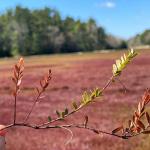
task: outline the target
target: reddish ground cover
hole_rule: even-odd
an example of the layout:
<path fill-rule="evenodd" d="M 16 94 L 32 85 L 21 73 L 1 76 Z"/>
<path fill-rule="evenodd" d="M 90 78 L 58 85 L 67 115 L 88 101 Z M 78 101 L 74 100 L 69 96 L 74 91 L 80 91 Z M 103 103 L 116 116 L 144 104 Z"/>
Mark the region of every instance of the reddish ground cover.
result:
<path fill-rule="evenodd" d="M 22 84 L 22 88 L 23 92 L 20 93 L 17 103 L 17 120 L 21 122 L 30 108 L 35 97 L 34 87 L 39 86 L 39 80 L 46 71 L 51 67 L 53 76 L 49 87 L 43 99 L 37 105 L 29 121 L 32 123 L 41 123 L 47 120 L 47 116 L 50 115 L 56 118 L 55 110 L 62 110 L 66 107 L 71 108 L 71 103 L 73 99 L 79 100 L 84 90 L 88 91 L 96 87 L 103 87 L 112 74 L 112 64 L 114 63 L 114 59 L 120 55 L 120 51 L 119 53 L 101 54 L 89 54 L 65 56 L 66 55 L 54 56 L 51 57 L 45 56 L 29 58 L 25 58 L 27 61 Z M 124 83 L 128 90 L 129 91 L 125 93 L 122 86 L 116 82 L 107 89 L 103 98 L 100 98 L 97 103 L 92 104 L 86 108 L 74 115 L 69 117 L 64 123 L 73 122 L 82 123 L 85 114 L 89 116 L 89 124 L 97 128 L 110 131 L 121 124 L 126 120 L 130 118 L 135 108 L 145 89 L 150 87 L 150 51 L 144 51 L 128 66 L 119 79 Z M 130 149 L 139 150 L 146 150 L 150 149 L 149 136 L 141 136 L 128 140 L 123 140 L 109 136 L 103 135 L 98 136 L 89 131 L 78 129 L 72 129 L 74 136 L 71 142 L 67 145 L 64 143 L 69 139 L 70 135 L 67 131 L 60 129 L 40 130 L 35 130 L 27 128 L 11 128 L 6 136 L 7 140 L 7 150 L 109 150 L 132 150 Z M 11 72 L 11 68 L 16 60 L 1 60 L 0 67 L 0 109 L 1 107 L 0 120 L 1 124 L 7 124 L 12 121 L 13 113 L 13 99 L 11 93 L 13 85 L 10 80 Z"/>

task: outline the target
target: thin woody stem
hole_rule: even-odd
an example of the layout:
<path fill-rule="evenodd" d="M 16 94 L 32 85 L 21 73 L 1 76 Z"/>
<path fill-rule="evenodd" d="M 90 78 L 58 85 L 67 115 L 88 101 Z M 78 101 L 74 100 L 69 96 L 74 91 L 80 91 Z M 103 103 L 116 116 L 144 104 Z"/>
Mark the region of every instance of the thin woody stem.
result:
<path fill-rule="evenodd" d="M 38 95 L 33 104 L 31 107 L 30 111 L 28 113 L 25 118 L 23 122 L 24 123 L 28 120 L 31 114 L 32 113 L 35 106 L 40 97 L 43 92 L 42 90 Z"/>
<path fill-rule="evenodd" d="M 110 85 L 114 78 L 114 76 L 112 76 L 105 85 L 102 89 L 101 92 L 104 92 L 106 88 Z"/>
<path fill-rule="evenodd" d="M 34 101 L 32 106 L 31 107 L 31 108 L 27 114 L 23 122 L 24 123 L 28 121 L 26 120 L 28 120 L 30 116 L 33 111 L 34 108 L 36 104 L 40 98 L 43 92 L 45 91 L 49 84 L 49 82 L 51 79 L 51 71 L 50 69 L 47 76 L 45 76 L 44 81 L 44 83 L 42 83 L 42 79 L 40 82 L 41 88 L 40 92 L 38 88 L 37 87 L 38 94 L 35 100 Z"/>
<path fill-rule="evenodd" d="M 17 80 L 15 87 L 15 90 L 14 95 L 15 93 L 14 98 L 14 120 L 13 122 L 15 125 L 16 121 L 16 116 L 17 102 L 17 97 L 19 88 L 18 84 L 20 76 L 20 69 L 17 73 L 16 81 Z"/>
<path fill-rule="evenodd" d="M 34 129 L 38 130 L 43 129 L 52 129 L 56 128 L 56 129 L 60 128 L 64 129 L 63 128 L 69 129 L 67 128 L 78 128 L 88 130 L 94 132 L 96 134 L 103 134 L 117 137 L 118 138 L 125 139 L 129 139 L 129 138 L 137 136 L 143 133 L 144 132 L 137 133 L 139 134 L 132 135 L 126 136 L 128 135 L 121 135 L 113 134 L 112 132 L 108 132 L 103 130 L 101 130 L 91 127 L 87 125 L 86 127 L 82 124 L 75 124 L 59 125 L 54 125 L 42 127 L 35 125 L 26 124 L 20 123 L 15 123 L 17 124 L 12 124 L 5 126 L 6 127 L 0 130 L 0 131 L 3 130 L 8 129 L 14 127 L 25 127 Z"/>
<path fill-rule="evenodd" d="M 17 102 L 17 98 L 18 92 L 20 88 L 21 81 L 23 76 L 24 65 L 24 61 L 23 58 L 20 58 L 17 64 L 14 65 L 14 73 L 13 71 L 14 75 L 12 76 L 12 80 L 15 85 L 15 89 L 13 93 L 14 99 L 14 109 L 13 124 L 17 123 L 16 122 L 16 116 Z"/>
<path fill-rule="evenodd" d="M 64 118 L 65 118 L 77 112 L 80 110 L 84 107 L 86 106 L 81 104 L 78 108 L 72 111 L 66 115 L 64 115 Z M 61 117 L 58 117 L 58 118 L 54 119 L 49 122 L 46 122 L 39 125 L 39 127 L 41 127 L 56 122 L 56 121 L 62 120 L 62 118 Z M 106 89 L 111 83 L 113 81 L 114 77 L 113 75 L 108 81 L 108 82 L 105 84 L 105 86 L 102 88 L 101 92 L 103 93 Z M 87 106 L 87 105 L 86 105 Z"/>
<path fill-rule="evenodd" d="M 16 107 L 17 103 L 17 96 L 16 94 L 14 101 L 15 99 L 14 106 L 14 122 L 13 122 L 15 125 L 16 121 L 16 109 L 17 105 Z"/>

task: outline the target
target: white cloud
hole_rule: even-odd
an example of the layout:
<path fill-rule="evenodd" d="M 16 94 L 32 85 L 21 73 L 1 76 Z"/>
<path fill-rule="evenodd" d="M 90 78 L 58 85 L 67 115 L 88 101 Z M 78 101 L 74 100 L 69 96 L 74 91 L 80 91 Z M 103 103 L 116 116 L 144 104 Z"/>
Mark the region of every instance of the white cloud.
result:
<path fill-rule="evenodd" d="M 104 3 L 104 6 L 108 8 L 114 8 L 115 7 L 115 3 L 111 2 L 108 2 Z"/>
<path fill-rule="evenodd" d="M 110 1 L 108 1 L 101 3 L 95 5 L 98 7 L 108 8 L 112 8 L 116 7 L 116 4 L 115 3 Z"/>

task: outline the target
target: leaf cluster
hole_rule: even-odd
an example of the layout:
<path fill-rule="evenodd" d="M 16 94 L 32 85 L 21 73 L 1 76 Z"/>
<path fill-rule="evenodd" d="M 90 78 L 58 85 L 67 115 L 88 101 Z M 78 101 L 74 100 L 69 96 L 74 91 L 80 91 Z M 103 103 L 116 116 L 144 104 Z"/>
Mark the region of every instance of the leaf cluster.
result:
<path fill-rule="evenodd" d="M 125 53 L 123 56 L 122 55 L 120 59 L 116 60 L 116 62 L 117 63 L 113 64 L 113 70 L 112 71 L 114 76 L 116 76 L 120 75 L 123 70 L 127 65 L 127 64 L 131 62 L 131 60 L 137 55 L 137 51 L 136 53 L 132 48 L 128 53 L 127 56 Z"/>
<path fill-rule="evenodd" d="M 115 134 L 120 131 L 122 131 L 122 137 L 126 138 L 134 136 L 140 134 L 150 134 L 150 118 L 149 114 L 146 110 L 146 106 L 150 101 L 150 89 L 147 89 L 143 96 L 141 101 L 138 104 L 137 110 L 135 110 L 131 121 L 130 119 L 128 122 L 128 127 L 124 127 L 123 125 L 113 130 L 112 133 Z"/>
<path fill-rule="evenodd" d="M 14 98 L 16 96 L 18 91 L 19 91 L 22 79 L 23 75 L 24 66 L 24 62 L 23 58 L 20 58 L 17 64 L 14 65 L 13 75 L 12 80 L 15 85 L 15 90 L 13 92 Z"/>
<path fill-rule="evenodd" d="M 95 99 L 103 95 L 102 94 L 102 93 L 100 89 L 99 88 L 95 88 L 92 92 L 92 90 L 89 92 L 84 92 L 81 99 L 78 103 L 75 101 L 72 102 L 72 110 L 69 111 L 69 108 L 65 108 L 64 111 L 60 111 L 56 110 L 56 114 L 58 118 L 57 117 L 58 121 L 59 119 L 61 120 L 70 115 L 74 113 L 80 109 L 84 107 L 90 103 L 95 101 Z M 55 120 L 57 119 L 51 120 L 53 119 L 50 117 L 52 116 L 48 116 L 48 120 L 49 122 L 53 122 Z"/>

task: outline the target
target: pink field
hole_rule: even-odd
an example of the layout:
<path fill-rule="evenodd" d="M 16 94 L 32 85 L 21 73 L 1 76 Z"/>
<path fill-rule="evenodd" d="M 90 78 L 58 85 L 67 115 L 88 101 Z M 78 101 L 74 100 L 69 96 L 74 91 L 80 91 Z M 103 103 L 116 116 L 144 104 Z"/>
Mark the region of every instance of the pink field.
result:
<path fill-rule="evenodd" d="M 25 58 L 26 65 L 22 85 L 22 90 L 18 98 L 17 105 L 17 118 L 18 122 L 21 122 L 30 108 L 35 97 L 35 92 L 34 87 L 39 86 L 39 81 L 44 74 L 50 67 L 52 70 L 52 80 L 48 89 L 44 97 L 41 102 L 37 104 L 31 117 L 29 122 L 34 123 L 42 123 L 47 120 L 47 116 L 50 115 L 54 118 L 56 117 L 55 110 L 62 110 L 67 107 L 71 109 L 71 104 L 72 100 L 79 100 L 84 90 L 88 91 L 96 87 L 103 87 L 112 74 L 112 65 L 117 57 L 119 58 L 123 52 L 117 52 L 119 53 L 99 54 L 68 55 L 50 56 L 44 56 Z M 112 132 L 111 131 L 118 126 L 127 120 L 130 119 L 133 112 L 145 89 L 150 87 L 150 51 L 148 50 L 141 53 L 124 71 L 120 78 L 120 79 L 125 85 L 129 92 L 125 93 L 123 87 L 117 82 L 110 86 L 105 93 L 103 97 L 99 99 L 97 103 L 94 103 L 85 108 L 81 111 L 71 116 L 65 121 L 63 123 L 82 123 L 85 115 L 89 115 L 89 124 L 97 128 Z M 124 140 L 104 135 L 99 136 L 89 131 L 82 129 L 72 129 L 74 135 L 72 141 L 67 145 L 64 143 L 70 138 L 70 134 L 67 131 L 62 129 L 36 130 L 25 128 L 13 128 L 8 131 L 6 138 L 7 144 L 7 150 L 134 150 L 150 150 L 150 137 L 147 135 L 136 137 L 129 140 Z M 1 111 L 0 116 L 0 120 L 1 124 L 8 124 L 12 122 L 13 112 L 13 103 L 14 101 L 11 93 L 13 86 L 11 79 L 10 80 L 12 67 L 16 61 L 11 59 L 6 60 L 2 59 L 0 62 L 0 107 Z"/>

